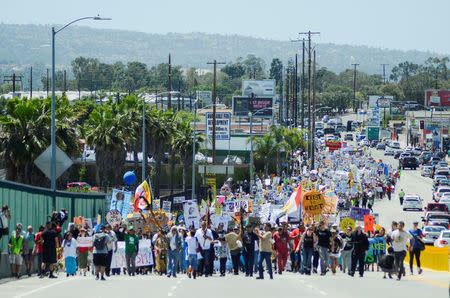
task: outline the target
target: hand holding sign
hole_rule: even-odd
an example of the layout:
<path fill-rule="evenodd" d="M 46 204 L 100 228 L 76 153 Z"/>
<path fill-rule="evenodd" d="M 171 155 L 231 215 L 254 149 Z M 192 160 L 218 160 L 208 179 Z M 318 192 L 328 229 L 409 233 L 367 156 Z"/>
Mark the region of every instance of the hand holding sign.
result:
<path fill-rule="evenodd" d="M 374 232 L 374 220 L 373 215 L 364 215 L 364 231 L 369 231 Z"/>

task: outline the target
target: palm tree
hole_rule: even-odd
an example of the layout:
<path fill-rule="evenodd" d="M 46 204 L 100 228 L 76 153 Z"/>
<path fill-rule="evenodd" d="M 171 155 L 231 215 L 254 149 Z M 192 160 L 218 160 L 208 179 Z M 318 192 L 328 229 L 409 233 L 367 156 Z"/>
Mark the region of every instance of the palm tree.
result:
<path fill-rule="evenodd" d="M 289 168 L 291 168 L 290 166 L 292 162 L 292 156 L 295 151 L 299 149 L 303 149 L 303 150 L 307 149 L 308 142 L 304 140 L 304 134 L 309 132 L 307 132 L 307 130 L 295 128 L 291 129 L 287 129 L 285 130 L 284 141 L 283 145 L 285 148 L 286 154 L 286 158 L 288 162 L 289 166 Z"/>
<path fill-rule="evenodd" d="M 49 180 L 43 178 L 43 176 L 38 174 L 33 162 L 50 144 L 51 101 L 48 99 L 43 100 L 37 99 L 20 99 L 16 98 L 6 103 L 5 111 L 5 115 L 0 117 L 0 156 L 4 161 L 7 172 L 6 179 L 28 184 L 41 185 L 49 184 Z M 60 98 L 56 98 L 56 108 L 55 112 L 56 124 L 56 144 L 67 154 L 72 157 L 77 156 L 80 152 L 80 144 L 78 141 L 78 127 L 76 123 L 78 115 L 65 97 Z"/>
<path fill-rule="evenodd" d="M 98 176 L 101 174 L 102 185 L 106 186 L 106 182 L 112 180 L 117 183 L 122 173 L 123 167 L 125 163 L 126 153 L 126 142 L 132 134 L 132 128 L 129 127 L 127 119 L 119 113 L 116 104 L 106 104 L 97 106 L 91 114 L 89 118 L 86 122 L 86 141 L 88 145 L 95 147 Z"/>
<path fill-rule="evenodd" d="M 269 132 L 272 136 L 274 139 L 276 146 L 275 150 L 276 154 L 276 169 L 277 175 L 280 175 L 280 165 L 281 163 L 280 158 L 280 154 L 283 149 L 284 151 L 284 137 L 286 130 L 286 128 L 282 126 L 272 125 L 269 128 Z"/>
<path fill-rule="evenodd" d="M 259 138 L 256 138 L 253 140 L 254 144 L 254 157 L 259 160 L 263 162 L 264 166 L 264 173 L 266 177 L 268 174 L 268 169 L 269 165 L 272 161 L 273 158 L 276 153 L 276 145 L 274 137 L 270 134 L 267 134 Z"/>
<path fill-rule="evenodd" d="M 192 164 L 193 158 L 193 128 L 190 127 L 190 121 L 183 121 L 178 123 L 178 126 L 173 139 L 172 144 L 174 149 L 180 157 L 183 163 L 183 181 L 184 179 L 183 191 L 186 192 L 187 190 L 187 186 L 189 183 L 188 179 L 189 175 L 189 168 Z M 195 138 L 196 146 L 196 154 L 201 146 L 205 140 L 205 135 L 197 133 Z"/>

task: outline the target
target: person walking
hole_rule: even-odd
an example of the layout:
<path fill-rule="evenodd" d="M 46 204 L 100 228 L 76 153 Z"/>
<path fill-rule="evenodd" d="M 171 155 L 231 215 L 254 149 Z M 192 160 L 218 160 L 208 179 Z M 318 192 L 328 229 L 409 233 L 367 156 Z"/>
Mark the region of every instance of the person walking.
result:
<path fill-rule="evenodd" d="M 43 273 L 43 269 L 42 271 L 41 265 L 43 261 L 42 247 L 43 247 L 42 233 L 45 229 L 45 227 L 44 226 L 40 226 L 38 232 L 35 236 L 35 246 L 34 251 L 35 249 L 35 254 L 37 257 L 37 261 L 38 267 L 37 265 L 38 271 L 38 276 L 41 276 Z"/>
<path fill-rule="evenodd" d="M 273 238 L 275 242 L 275 245 L 274 243 L 276 253 L 278 268 L 278 274 L 282 274 L 285 268 L 289 254 L 288 243 L 289 239 L 289 234 L 287 231 L 287 224 L 285 223 L 282 225 L 284 226 L 279 228 L 277 232 L 275 232 Z"/>
<path fill-rule="evenodd" d="M 172 227 L 170 232 L 167 237 L 168 239 L 169 244 L 168 257 L 168 273 L 167 277 L 171 277 L 172 275 L 175 279 L 176 277 L 178 266 L 178 262 L 182 252 L 182 243 L 181 238 L 176 227 Z"/>
<path fill-rule="evenodd" d="M 124 236 L 125 246 L 125 254 L 126 264 L 128 275 L 133 276 L 135 275 L 136 270 L 135 259 L 136 261 L 136 256 L 139 250 L 139 239 L 135 232 L 133 225 L 128 227 L 128 232 L 125 232 Z"/>
<path fill-rule="evenodd" d="M 207 227 L 207 224 L 204 220 L 201 224 L 201 228 L 197 230 L 195 236 L 197 239 L 200 246 L 202 258 L 199 262 L 199 275 L 202 275 L 204 270 L 205 277 L 212 276 L 211 268 L 209 263 L 213 261 L 213 252 L 211 249 L 211 243 L 213 239 L 212 231 Z"/>
<path fill-rule="evenodd" d="M 67 277 L 76 275 L 75 274 L 77 269 L 77 264 L 76 260 L 77 256 L 77 243 L 75 237 L 74 239 L 71 232 L 67 232 L 62 243 L 63 254 L 64 256 L 66 273 Z"/>
<path fill-rule="evenodd" d="M 197 239 L 196 237 L 195 239 L 195 229 L 191 229 L 191 230 L 185 240 L 187 247 L 187 251 L 189 267 L 187 269 L 188 277 L 191 278 L 191 274 L 192 274 L 194 279 L 196 279 L 198 267 L 198 259 L 197 255 L 199 251 L 199 245 Z"/>
<path fill-rule="evenodd" d="M 413 250 L 410 250 L 410 271 L 412 276 L 413 274 L 413 267 L 414 257 L 416 258 L 416 262 L 418 269 L 418 273 L 421 274 L 422 272 L 421 266 L 420 259 L 421 250 L 424 249 L 424 244 L 422 241 L 422 230 L 418 228 L 418 222 L 414 222 L 413 224 L 413 228 L 409 230 L 409 232 L 412 236 L 414 239 L 414 241 L 411 241 L 410 246 Z"/>
<path fill-rule="evenodd" d="M 314 248 L 316 245 L 318 241 L 316 234 L 313 232 L 313 228 L 309 226 L 305 233 L 303 233 L 301 237 L 300 242 L 296 249 L 297 252 L 300 252 L 300 248 L 302 249 L 303 257 L 302 255 L 303 265 L 303 270 L 304 274 L 309 275 L 311 275 L 311 273 L 312 257 L 314 252 Z"/>
<path fill-rule="evenodd" d="M 392 232 L 392 244 L 394 251 L 395 265 L 397 270 L 398 276 L 397 280 L 401 281 L 401 277 L 405 270 L 403 262 L 406 255 L 408 249 L 407 244 L 410 240 L 411 241 L 409 249 L 411 251 L 413 251 L 413 247 L 415 242 L 413 236 L 409 233 L 404 230 L 404 222 L 400 221 L 398 224 L 398 229 Z"/>
<path fill-rule="evenodd" d="M 94 234 L 93 239 L 93 244 L 94 248 L 93 253 L 93 260 L 95 268 L 96 280 L 106 280 L 104 276 L 107 263 L 107 256 L 108 252 L 107 245 L 111 240 L 109 236 L 105 232 L 105 225 L 101 225 L 99 233 Z"/>
<path fill-rule="evenodd" d="M 43 261 L 41 265 L 42 267 L 42 275 L 39 277 L 43 278 L 45 274 L 46 266 L 48 266 L 50 271 L 49 278 L 58 278 L 53 275 L 54 265 L 57 261 L 57 254 L 56 252 L 59 247 L 59 243 L 58 234 L 54 228 L 51 222 L 46 222 L 46 230 L 42 232 L 41 236 L 43 241 Z"/>
<path fill-rule="evenodd" d="M 232 232 L 225 234 L 225 236 L 224 237 L 227 243 L 229 248 L 233 266 L 233 271 L 234 275 L 238 275 L 239 273 L 240 257 L 241 253 L 241 249 L 238 244 L 238 241 L 240 241 L 240 234 L 239 227 L 235 225 Z"/>
<path fill-rule="evenodd" d="M 226 265 L 230 251 L 228 244 L 226 241 L 225 237 L 222 237 L 218 239 L 220 244 L 217 250 L 217 254 L 219 259 L 219 266 L 220 276 L 224 278 L 226 271 Z"/>
<path fill-rule="evenodd" d="M 369 246 L 368 237 L 362 232 L 362 227 L 358 225 L 355 229 L 351 236 L 351 243 L 353 244 L 352 261 L 351 269 L 348 274 L 353 277 L 355 273 L 356 269 L 357 263 L 359 263 L 359 276 L 363 278 L 364 272 L 365 262 L 364 262 Z"/>
<path fill-rule="evenodd" d="M 255 234 L 259 237 L 260 243 L 259 241 L 260 255 L 259 263 L 258 267 L 259 271 L 259 276 L 255 279 L 264 279 L 263 272 L 263 263 L 265 259 L 266 264 L 266 268 L 268 272 L 271 280 L 273 279 L 273 275 L 271 262 L 272 246 L 272 240 L 271 223 L 266 223 L 264 227 L 264 231 L 257 230 Z"/>
<path fill-rule="evenodd" d="M 405 194 L 402 188 L 399 193 L 400 206 L 401 205 L 403 205 L 404 198 Z"/>
<path fill-rule="evenodd" d="M 28 253 L 23 256 L 25 256 L 25 260 L 26 270 L 28 276 L 31 277 L 31 272 L 33 265 L 34 257 L 36 252 L 35 247 L 35 234 L 33 233 L 33 229 L 31 225 L 27 227 L 27 231 L 26 238 L 28 245 Z"/>
<path fill-rule="evenodd" d="M 111 272 L 111 264 L 112 260 L 113 252 L 117 252 L 117 238 L 115 233 L 112 229 L 111 225 L 109 224 L 105 225 L 106 230 L 106 234 L 110 237 L 111 241 L 107 244 L 108 251 L 107 260 L 105 271 L 107 277 L 109 277 Z"/>
<path fill-rule="evenodd" d="M 164 231 L 161 231 L 156 234 L 157 238 L 155 244 L 155 260 L 156 266 L 155 268 L 159 275 L 165 274 L 167 271 L 167 258 L 168 244 L 166 236 Z"/>
<path fill-rule="evenodd" d="M 336 268 L 338 267 L 339 263 L 339 259 L 341 255 L 340 252 L 342 245 L 342 240 L 340 236 L 338 235 L 338 231 L 332 228 L 331 233 L 332 235 L 330 240 L 331 244 L 330 245 L 331 247 L 330 252 L 331 264 L 331 268 L 333 275 L 336 273 Z"/>
<path fill-rule="evenodd" d="M 330 230 L 326 227 L 326 225 L 324 221 L 320 221 L 319 225 L 319 229 L 317 230 L 318 244 L 317 244 L 319 256 L 320 261 L 321 275 L 322 276 L 326 275 L 328 265 L 329 257 L 330 244 L 331 234 Z"/>
<path fill-rule="evenodd" d="M 255 234 L 253 230 L 253 226 L 251 224 L 247 224 L 246 229 L 242 238 L 243 240 L 243 254 L 245 265 L 245 271 L 247 278 L 248 276 L 252 277 L 253 275 L 253 271 L 255 256 L 255 242 L 259 239 L 257 235 Z"/>
<path fill-rule="evenodd" d="M 21 233 L 21 227 L 17 224 L 15 233 L 11 237 L 9 241 L 8 245 L 10 252 L 9 258 L 11 266 L 11 273 L 12 277 L 20 278 L 21 268 L 23 261 L 23 256 L 28 253 L 28 248 L 27 241 Z"/>
<path fill-rule="evenodd" d="M 85 277 L 88 270 L 88 258 L 89 250 L 93 247 L 78 247 L 78 267 L 80 270 L 80 274 L 83 274 Z M 83 227 L 82 227 L 78 236 L 79 238 L 83 238 L 88 237 L 87 234 L 87 230 Z"/>
<path fill-rule="evenodd" d="M 303 265 L 301 255 L 301 245 L 300 241 L 301 237 L 305 232 L 305 228 L 303 222 L 300 222 L 298 227 L 292 230 L 292 231 L 289 236 L 291 241 L 292 239 L 293 241 L 293 246 L 291 254 L 291 264 L 293 264 L 293 272 L 299 271 L 302 275 L 304 273 L 303 270 Z"/>

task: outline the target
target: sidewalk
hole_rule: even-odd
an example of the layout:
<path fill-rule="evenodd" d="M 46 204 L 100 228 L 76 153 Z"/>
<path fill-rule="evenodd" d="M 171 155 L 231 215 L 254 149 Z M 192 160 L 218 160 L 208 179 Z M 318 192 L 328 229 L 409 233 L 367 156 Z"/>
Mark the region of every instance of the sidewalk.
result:
<path fill-rule="evenodd" d="M 449 272 L 444 272 L 431 270 L 427 269 L 423 269 L 423 273 L 419 275 L 415 266 L 414 271 L 415 269 L 414 275 L 410 275 L 409 272 L 409 262 L 408 265 L 405 261 L 406 276 L 405 278 L 437 286 L 443 288 L 449 288 L 450 286 L 450 276 Z"/>

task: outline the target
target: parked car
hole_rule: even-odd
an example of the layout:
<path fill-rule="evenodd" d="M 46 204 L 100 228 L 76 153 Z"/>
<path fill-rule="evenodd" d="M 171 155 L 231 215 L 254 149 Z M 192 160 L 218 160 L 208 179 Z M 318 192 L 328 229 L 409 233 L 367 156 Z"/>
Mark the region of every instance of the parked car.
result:
<path fill-rule="evenodd" d="M 384 154 L 386 156 L 390 156 L 388 155 L 393 156 L 394 154 L 394 150 L 390 148 L 386 148 Z"/>
<path fill-rule="evenodd" d="M 419 160 L 421 164 L 425 164 L 429 163 L 432 157 L 432 153 L 431 153 L 427 151 L 423 152 L 422 152 L 419 158 Z"/>
<path fill-rule="evenodd" d="M 447 210 L 450 210 L 450 193 L 444 193 L 443 195 L 439 201 L 439 203 L 446 204 L 447 208 Z"/>
<path fill-rule="evenodd" d="M 96 187 L 93 187 L 87 183 L 85 182 L 70 182 L 72 183 L 67 183 L 66 188 L 67 190 L 72 189 L 77 189 L 75 188 L 83 189 L 87 189 L 91 191 L 96 191 L 100 190 Z"/>
<path fill-rule="evenodd" d="M 448 247 L 450 242 L 450 230 L 442 230 L 438 238 L 435 240 L 434 245 L 436 247 Z"/>
<path fill-rule="evenodd" d="M 442 213 L 448 213 L 449 209 L 448 209 L 446 204 L 440 203 L 428 203 L 426 209 L 425 207 L 426 214 L 431 213 L 429 212 Z"/>
<path fill-rule="evenodd" d="M 437 202 L 439 202 L 439 200 L 443 193 L 450 192 L 450 187 L 446 186 L 439 186 L 435 192 L 433 192 L 433 200 Z"/>
<path fill-rule="evenodd" d="M 438 220 L 436 221 L 430 221 L 429 220 L 428 225 L 433 226 L 440 226 L 446 229 L 450 229 L 450 226 L 449 221 L 443 220 Z"/>
<path fill-rule="evenodd" d="M 421 176 L 426 177 L 430 177 L 432 176 L 432 172 L 433 170 L 431 166 L 422 166 L 421 171 Z"/>
<path fill-rule="evenodd" d="M 400 149 L 400 143 L 396 141 L 392 141 L 390 144 L 390 147 L 394 149 Z"/>
<path fill-rule="evenodd" d="M 412 156 L 420 157 L 418 156 L 420 156 L 422 151 L 421 150 L 420 148 L 414 148 L 411 152 Z"/>
<path fill-rule="evenodd" d="M 435 175 L 446 176 L 446 178 L 449 178 L 450 176 L 450 170 L 447 168 L 437 168 L 439 169 L 435 169 L 435 173 L 434 173 Z"/>
<path fill-rule="evenodd" d="M 430 245 L 434 245 L 435 240 L 439 238 L 441 231 L 446 230 L 444 227 L 440 226 L 425 226 L 423 229 L 422 237 L 424 237 L 422 239 L 424 243 Z"/>
<path fill-rule="evenodd" d="M 378 143 L 376 147 L 377 150 L 385 150 L 386 147 L 385 144 L 382 143 Z"/>
<path fill-rule="evenodd" d="M 422 211 L 423 209 L 422 201 L 420 197 L 417 195 L 406 195 L 405 198 L 403 205 L 403 211 L 411 210 L 415 210 Z"/>
<path fill-rule="evenodd" d="M 402 169 L 409 168 L 415 170 L 416 170 L 419 165 L 417 160 L 415 157 L 407 156 L 406 157 L 400 158 L 399 161 L 399 168 Z"/>
<path fill-rule="evenodd" d="M 450 214 L 445 213 L 441 213 L 432 212 L 425 214 L 425 217 L 422 217 L 422 221 L 424 222 L 425 226 L 431 226 L 434 225 L 430 223 L 435 222 L 445 222 L 448 224 L 450 221 Z"/>
<path fill-rule="evenodd" d="M 354 134 L 349 133 L 345 134 L 344 140 L 353 141 L 353 135 Z"/>

